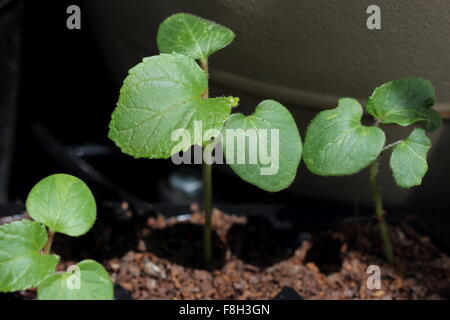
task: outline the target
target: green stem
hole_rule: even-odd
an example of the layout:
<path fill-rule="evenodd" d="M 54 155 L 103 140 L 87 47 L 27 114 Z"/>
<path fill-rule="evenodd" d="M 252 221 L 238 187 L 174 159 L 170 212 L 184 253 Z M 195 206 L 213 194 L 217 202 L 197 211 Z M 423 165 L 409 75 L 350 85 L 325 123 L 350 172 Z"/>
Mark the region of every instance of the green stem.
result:
<path fill-rule="evenodd" d="M 55 234 L 55 232 L 51 231 L 49 231 L 48 241 L 47 242 L 44 248 L 43 253 L 46 254 L 50 254 L 50 252 L 52 244 Z"/>
<path fill-rule="evenodd" d="M 399 144 L 403 142 L 403 140 L 399 140 L 384 147 L 381 152 L 383 153 L 391 149 L 392 149 Z"/>
<path fill-rule="evenodd" d="M 212 223 L 211 219 L 212 213 L 212 165 L 206 163 L 204 158 L 202 165 L 203 187 L 203 204 L 204 208 L 205 220 L 203 234 L 203 241 L 204 257 L 206 265 L 209 267 L 211 266 L 213 256 L 212 245 Z M 208 76 L 208 65 L 207 61 L 201 61 L 201 67 Z M 205 91 L 202 93 L 202 97 L 206 99 L 209 98 L 209 91 L 208 86 Z M 204 155 L 204 157 L 207 156 L 209 157 L 209 155 Z"/>
<path fill-rule="evenodd" d="M 205 217 L 204 230 L 203 240 L 204 250 L 204 258 L 207 266 L 210 266 L 212 259 L 212 224 L 211 220 L 212 212 L 212 165 L 206 164 L 204 161 L 202 165 L 203 177 L 203 196 Z"/>
<path fill-rule="evenodd" d="M 208 77 L 209 75 L 208 62 L 206 61 L 201 61 L 201 67 L 206 74 Z M 205 90 L 202 94 L 202 97 L 206 99 L 209 98 L 209 85 L 208 85 Z"/>
<path fill-rule="evenodd" d="M 372 193 L 375 209 L 376 217 L 378 221 L 381 234 L 381 238 L 383 243 L 383 247 L 386 259 L 388 263 L 393 263 L 394 259 L 393 247 L 391 241 L 387 224 L 385 220 L 385 212 L 383 208 L 381 195 L 380 190 L 378 183 L 379 163 L 378 159 L 373 162 L 370 168 L 370 178 L 372 189 Z"/>

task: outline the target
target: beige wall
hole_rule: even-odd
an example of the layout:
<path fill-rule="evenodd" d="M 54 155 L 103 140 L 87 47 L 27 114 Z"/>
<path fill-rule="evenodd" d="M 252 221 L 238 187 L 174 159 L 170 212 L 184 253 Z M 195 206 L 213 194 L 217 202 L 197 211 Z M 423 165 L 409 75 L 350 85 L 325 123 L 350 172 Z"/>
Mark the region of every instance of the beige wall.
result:
<path fill-rule="evenodd" d="M 326 105 L 332 103 L 336 97 L 347 96 L 366 98 L 374 86 L 392 79 L 408 76 L 421 76 L 431 80 L 436 87 L 439 105 L 450 109 L 450 0 L 277 0 L 236 0 L 192 1 L 178 0 L 160 1 L 138 0 L 129 1 L 117 0 L 88 0 L 86 5 L 118 80 L 122 78 L 127 69 L 142 57 L 157 53 L 154 45 L 157 25 L 167 16 L 175 12 L 184 11 L 194 13 L 232 27 L 237 36 L 233 45 L 212 58 L 212 67 L 216 69 L 215 79 L 229 85 L 237 85 L 258 94 L 269 95 L 302 105 Z M 370 31 L 366 28 L 366 8 L 372 4 L 380 5 L 382 12 L 382 30 Z"/>
<path fill-rule="evenodd" d="M 301 107 L 326 108 L 334 107 L 338 97 L 347 96 L 366 99 L 375 86 L 393 79 L 409 76 L 420 76 L 431 80 L 436 88 L 439 108 L 450 113 L 450 0 L 247 0 L 216 0 L 212 1 L 178 0 L 157 1 L 147 0 L 86 0 L 85 4 L 89 18 L 119 86 L 128 69 L 146 56 L 158 53 L 155 43 L 157 27 L 164 18 L 176 12 L 190 12 L 231 27 L 237 35 L 234 43 L 211 58 L 212 79 L 219 93 L 238 95 L 242 98 L 239 110 L 251 111 L 260 99 L 275 98 L 286 104 L 296 116 L 303 138 L 306 125 L 317 111 Z M 448 124 L 433 135 L 434 146 L 430 155 L 430 170 L 421 188 L 402 190 L 395 186 L 389 168 L 384 164 L 383 179 L 386 203 L 393 205 L 433 203 L 437 206 L 450 203 L 450 147 L 450 129 Z M 290 191 L 329 199 L 351 201 L 358 197 L 363 203 L 370 203 L 370 194 L 364 173 L 350 178 L 322 178 L 305 173 L 304 167 Z M 370 31 L 366 28 L 366 8 L 372 4 L 380 5 L 382 12 L 382 30 Z M 387 129 L 391 139 L 404 136 L 403 131 L 398 128 Z"/>

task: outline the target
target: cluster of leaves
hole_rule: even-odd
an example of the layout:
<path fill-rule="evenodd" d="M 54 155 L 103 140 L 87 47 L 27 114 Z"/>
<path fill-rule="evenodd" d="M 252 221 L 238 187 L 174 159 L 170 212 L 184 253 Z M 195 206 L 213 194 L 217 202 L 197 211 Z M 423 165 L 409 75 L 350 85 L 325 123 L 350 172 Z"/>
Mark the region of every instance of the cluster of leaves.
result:
<path fill-rule="evenodd" d="M 256 109 L 255 113 L 249 116 L 238 113 L 230 116 L 233 107 L 237 106 L 238 99 L 233 97 L 217 97 L 211 98 L 204 95 L 208 90 L 208 78 L 207 65 L 209 56 L 230 44 L 235 36 L 231 30 L 215 23 L 189 14 L 181 13 L 167 18 L 160 26 L 157 37 L 157 43 L 161 54 L 143 59 L 141 63 L 131 69 L 121 89 L 119 99 L 110 124 L 109 136 L 123 152 L 136 158 L 169 158 L 175 153 L 185 151 L 195 144 L 205 147 L 217 136 L 205 136 L 183 144 L 171 140 L 172 133 L 178 129 L 186 129 L 194 138 L 194 121 L 201 121 L 203 131 L 212 130 L 221 132 L 225 129 L 244 129 L 251 128 L 257 131 L 259 137 L 262 129 L 278 129 L 280 141 L 279 171 L 273 175 L 260 175 L 259 170 L 265 166 L 258 158 L 257 164 L 232 164 L 230 168 L 243 179 L 267 191 L 279 191 L 289 186 L 295 178 L 302 152 L 302 142 L 295 122 L 289 111 L 278 102 L 271 100 L 263 101 Z M 229 149 L 223 139 L 225 158 Z M 246 144 L 246 152 L 248 155 L 250 146 Z"/>
<path fill-rule="evenodd" d="M 232 109 L 237 106 L 238 98 L 230 97 L 209 97 L 208 80 L 208 59 L 210 55 L 230 44 L 235 36 L 232 31 L 213 22 L 188 14 L 180 13 L 167 18 L 160 26 L 157 37 L 157 41 L 161 54 L 147 58 L 130 70 L 120 92 L 120 97 L 110 123 L 109 136 L 123 152 L 137 158 L 169 158 L 174 154 L 186 150 L 195 144 L 205 148 L 211 145 L 212 140 L 225 136 L 228 128 L 243 133 L 248 128 L 256 130 L 259 140 L 267 130 L 277 129 L 279 133 L 279 152 L 278 171 L 272 175 L 260 174 L 264 166 L 259 156 L 256 163 L 237 163 L 233 160 L 235 147 L 226 139 L 222 139 L 223 153 L 233 171 L 244 180 L 264 190 L 274 192 L 287 188 L 295 178 L 302 155 L 307 168 L 315 174 L 326 176 L 338 176 L 355 174 L 372 164 L 376 176 L 379 158 L 385 151 L 392 150 L 390 164 L 395 180 L 399 186 L 406 188 L 419 185 L 428 169 L 426 158 L 431 143 L 425 131 L 435 131 L 442 123 L 438 113 L 431 108 L 434 103 L 434 89 L 429 81 L 419 78 L 407 78 L 386 83 L 375 90 L 366 105 L 366 112 L 374 118 L 374 125 L 366 126 L 362 124 L 364 110 L 356 99 L 346 98 L 341 99 L 337 108 L 321 112 L 313 120 L 307 130 L 304 147 L 293 117 L 284 106 L 274 100 L 266 100 L 260 103 L 253 114 L 248 116 L 238 113 L 231 115 Z M 417 128 L 405 139 L 386 146 L 385 132 L 380 128 L 379 124 L 394 124 L 407 126 L 421 122 L 424 128 Z M 179 129 L 184 129 L 197 140 L 180 142 L 171 140 L 172 133 Z M 374 201 L 377 214 L 381 220 L 383 210 L 377 184 L 373 178 Z M 196 122 L 201 122 L 203 130 L 216 133 L 199 137 L 194 132 Z M 246 156 L 252 152 L 250 144 L 245 143 Z M 272 152 L 270 145 L 267 151 Z"/>
<path fill-rule="evenodd" d="M 407 188 L 420 185 L 428 169 L 426 158 L 431 142 L 425 133 L 436 130 L 440 126 L 442 121 L 440 115 L 430 107 L 434 106 L 435 95 L 434 88 L 429 81 L 419 78 L 406 78 L 386 83 L 375 89 L 367 103 L 366 112 L 375 118 L 374 126 L 366 126 L 362 124 L 363 109 L 357 100 L 349 98 L 341 98 L 337 108 L 320 112 L 313 120 L 308 128 L 305 139 L 303 159 L 308 169 L 315 174 L 326 176 L 338 176 L 355 174 L 368 166 L 378 159 L 383 152 L 392 150 L 390 165 L 396 182 L 400 187 Z M 379 128 L 378 124 L 396 124 L 402 126 L 408 126 L 420 122 L 424 128 L 415 128 L 406 139 L 387 145 L 384 131 Z"/>
<path fill-rule="evenodd" d="M 76 300 L 83 299 L 94 300 L 113 299 L 113 287 L 112 282 L 106 270 L 98 263 L 92 260 L 84 260 L 77 265 L 79 272 L 79 288 L 71 288 L 66 283 L 73 274 L 72 272 L 55 272 L 59 259 L 58 255 L 50 254 L 50 247 L 53 235 L 57 232 L 76 237 L 85 234 L 94 224 L 96 217 L 96 205 L 95 200 L 91 192 L 84 182 L 77 178 L 66 174 L 56 174 L 43 179 L 33 187 L 26 201 L 26 209 L 33 220 L 22 220 L 0 226 L 0 292 L 10 292 L 24 290 L 29 288 L 38 287 L 38 299 Z"/>
<path fill-rule="evenodd" d="M 356 99 L 341 98 L 337 108 L 319 113 L 308 127 L 304 148 L 294 119 L 284 106 L 274 100 L 266 100 L 260 103 L 252 115 L 246 116 L 240 113 L 230 114 L 240 99 L 232 97 L 208 97 L 208 57 L 230 44 L 235 36 L 231 30 L 215 23 L 189 14 L 181 13 L 169 17 L 162 23 L 158 32 L 157 41 L 161 54 L 147 58 L 130 70 L 121 89 L 118 103 L 111 120 L 109 136 L 123 152 L 137 158 L 170 158 L 174 153 L 185 151 L 193 145 L 208 146 L 218 135 L 206 136 L 181 144 L 171 139 L 172 133 L 179 129 L 185 129 L 195 138 L 194 123 L 200 120 L 204 131 L 224 132 L 228 129 L 254 129 L 259 137 L 263 136 L 262 131 L 275 129 L 279 130 L 279 171 L 272 175 L 261 175 L 260 170 L 266 165 L 258 158 L 256 163 L 230 163 L 231 169 L 244 180 L 264 190 L 274 192 L 287 188 L 295 179 L 302 152 L 305 164 L 312 173 L 328 176 L 350 175 L 360 171 L 376 161 L 384 151 L 392 150 L 390 164 L 395 180 L 399 186 L 407 188 L 420 184 L 428 168 L 426 158 L 431 142 L 424 131 L 435 131 L 441 124 L 441 117 L 431 107 L 434 103 L 434 89 L 428 81 L 418 78 L 408 78 L 389 82 L 376 89 L 368 100 L 366 111 L 376 119 L 373 126 L 362 125 L 363 108 Z M 113 299 L 113 287 L 107 271 L 99 264 L 91 260 L 82 261 L 77 266 L 80 271 L 80 289 L 70 288 L 67 284 L 72 272 L 55 272 L 60 257 L 49 253 L 53 234 L 60 233 L 75 237 L 86 233 L 96 220 L 96 202 L 89 189 L 80 179 L 64 174 L 56 174 L 43 179 L 31 191 L 26 202 L 27 210 L 34 221 L 24 220 L 0 226 L 0 292 L 11 292 L 37 287 L 39 299 Z M 406 126 L 421 122 L 424 128 L 417 128 L 405 139 L 387 146 L 385 134 L 378 124 L 395 124 Z M 227 146 L 227 139 L 223 139 L 223 149 L 226 159 L 234 146 Z M 251 146 L 247 143 L 245 152 L 249 155 Z"/>
<path fill-rule="evenodd" d="M 407 78 L 386 83 L 375 90 L 366 105 L 366 111 L 376 119 L 375 126 L 364 126 L 361 122 L 363 109 L 357 100 L 349 98 L 341 99 L 337 108 L 319 113 L 308 128 L 304 148 L 294 120 L 288 110 L 276 101 L 270 100 L 263 101 L 252 115 L 230 114 L 239 99 L 231 97 L 204 98 L 203 93 L 208 90 L 208 74 L 194 61 L 198 59 L 202 66 L 207 65 L 209 56 L 230 44 L 235 36 L 232 31 L 213 22 L 189 14 L 181 13 L 167 18 L 161 25 L 156 38 L 161 54 L 147 58 L 130 70 L 121 90 L 119 100 L 110 124 L 109 136 L 123 152 L 137 158 L 168 158 L 175 152 L 185 151 L 194 144 L 206 146 L 214 136 L 205 136 L 198 141 L 192 141 L 183 145 L 171 140 L 172 131 L 182 128 L 186 129 L 194 135 L 194 121 L 202 121 L 204 130 L 215 129 L 219 132 L 227 128 L 238 129 L 253 128 L 257 130 L 275 128 L 280 130 L 280 171 L 275 175 L 264 176 L 258 173 L 263 164 L 231 164 L 232 169 L 244 180 L 268 191 L 279 191 L 289 186 L 294 180 L 302 153 L 305 162 L 309 170 L 319 175 L 332 176 L 350 175 L 358 172 L 374 162 L 386 148 L 386 136 L 377 124 L 395 124 L 406 126 L 419 122 L 423 123 L 425 130 L 417 127 L 409 137 L 392 146 L 391 167 L 398 186 L 408 188 L 419 184 L 427 170 L 426 155 L 431 144 L 425 132 L 437 129 L 441 123 L 440 115 L 430 107 L 434 104 L 434 89 L 429 81 L 418 78 Z M 224 152 L 227 157 L 227 147 L 224 139 Z"/>

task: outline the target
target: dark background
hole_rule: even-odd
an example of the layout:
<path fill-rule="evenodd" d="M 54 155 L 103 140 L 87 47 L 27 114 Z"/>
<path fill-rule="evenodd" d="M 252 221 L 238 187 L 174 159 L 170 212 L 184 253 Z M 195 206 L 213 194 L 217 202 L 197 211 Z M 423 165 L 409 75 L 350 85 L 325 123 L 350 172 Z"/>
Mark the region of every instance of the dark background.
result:
<path fill-rule="evenodd" d="M 9 202 L 22 203 L 33 185 L 48 175 L 60 172 L 75 174 L 86 180 L 94 192 L 98 202 L 125 200 L 116 189 L 117 185 L 150 204 L 168 204 L 163 211 L 174 214 L 182 212 L 176 205 L 184 205 L 201 200 L 198 193 L 187 195 L 173 189 L 168 180 L 175 174 L 188 175 L 193 179 L 200 179 L 201 166 L 175 166 L 168 160 L 137 160 L 121 154 L 107 137 L 109 119 L 118 97 L 119 90 L 110 74 L 91 30 L 88 19 L 83 17 L 83 6 L 81 1 L 67 0 L 50 1 L 0 0 L 0 58 L 2 62 L 0 72 L 0 98 L 16 94 L 17 99 L 2 99 L 10 105 L 16 105 L 17 118 L 14 143 L 8 148 L 0 151 L 11 158 L 12 164 L 9 171 L 10 179 L 5 175 L 0 178 L 7 187 Z M 325 203 L 290 195 L 288 191 L 273 194 L 269 194 L 242 181 L 234 175 L 214 171 L 214 201 L 220 207 L 230 204 L 235 212 L 290 216 L 296 219 L 326 221 L 331 217 L 336 218 L 361 214 L 372 215 L 372 208 L 358 208 L 350 204 Z M 85 159 L 111 181 L 100 183 L 91 177 L 82 176 L 73 168 L 73 164 L 65 158 L 64 153 L 71 146 L 87 145 L 94 145 L 95 155 Z M 449 215 L 443 210 L 428 210 L 419 225 L 443 244 L 450 248 Z M 82 30 L 69 30 L 66 26 L 66 8 L 72 4 L 80 5 L 82 12 Z M 414 209 L 397 210 L 390 217 L 399 217 L 414 213 Z M 36 125 L 53 136 L 51 140 L 36 130 Z M 12 71 L 7 68 L 15 62 L 20 62 L 20 68 Z M 9 38 L 12 33 L 23 36 L 21 41 Z M 4 103 L 0 108 L 0 112 L 7 110 Z M 63 149 L 58 148 L 57 143 L 63 144 Z M 158 52 L 148 52 L 149 56 Z"/>
<path fill-rule="evenodd" d="M 128 190 L 149 202 L 162 202 L 175 199 L 166 199 L 158 184 L 164 184 L 171 171 L 179 169 L 168 160 L 137 160 L 119 153 L 107 136 L 110 117 L 118 97 L 119 89 L 115 84 L 103 58 L 90 28 L 88 19 L 83 15 L 83 1 L 19 1 L 7 5 L 11 11 L 17 3 L 25 3 L 23 29 L 23 35 L 16 135 L 9 192 L 9 197 L 12 201 L 25 199 L 30 189 L 37 181 L 50 174 L 68 170 L 67 165 L 48 153 L 46 146 L 52 141 L 41 141 L 32 127 L 36 124 L 41 124 L 56 138 L 66 146 L 85 144 L 103 145 L 110 147 L 108 156 L 98 156 L 89 158 L 89 162 L 106 175 Z M 215 172 L 214 181 L 215 197 L 216 201 L 237 203 L 268 202 L 276 203 L 283 202 L 298 203 L 298 197 L 293 198 L 286 193 L 269 194 L 249 185 L 232 175 Z M 66 26 L 67 15 L 66 10 L 70 4 L 80 5 L 82 13 L 82 30 L 69 30 Z M 197 177 L 200 173 L 200 166 L 193 165 L 183 169 Z M 148 52 L 149 56 L 158 52 Z"/>
<path fill-rule="evenodd" d="M 25 1 L 21 79 L 18 111 L 17 136 L 14 153 L 10 194 L 12 200 L 24 198 L 32 185 L 46 175 L 63 170 L 43 149 L 42 145 L 33 137 L 32 124 L 36 122 L 42 123 L 65 144 L 74 144 L 86 141 L 108 142 L 104 135 L 107 130 L 108 109 L 112 106 L 116 94 L 101 58 L 87 26 L 79 30 L 71 31 L 66 28 L 66 8 L 72 1 Z"/>

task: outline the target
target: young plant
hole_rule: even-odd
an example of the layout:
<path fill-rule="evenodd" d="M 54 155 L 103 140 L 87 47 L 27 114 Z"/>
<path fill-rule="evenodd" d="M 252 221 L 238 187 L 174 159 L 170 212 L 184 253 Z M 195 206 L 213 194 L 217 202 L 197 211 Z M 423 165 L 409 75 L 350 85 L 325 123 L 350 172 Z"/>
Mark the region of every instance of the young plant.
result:
<path fill-rule="evenodd" d="M 204 255 L 207 265 L 212 261 L 211 233 L 212 191 L 212 152 L 221 140 L 226 160 L 236 174 L 246 181 L 267 191 L 276 192 L 288 187 L 294 180 L 302 152 L 302 142 L 295 122 L 288 110 L 278 102 L 271 100 L 265 100 L 258 105 L 254 114 L 247 116 L 240 114 L 230 115 L 233 107 L 237 106 L 239 98 L 230 97 L 210 97 L 208 85 L 208 60 L 209 56 L 230 44 L 235 36 L 231 30 L 215 23 L 189 14 L 179 13 L 168 18 L 160 25 L 157 37 L 157 43 L 161 54 L 143 59 L 141 63 L 131 69 L 121 89 L 119 99 L 110 124 L 109 136 L 123 152 L 136 158 L 168 158 L 195 145 L 203 147 L 203 191 L 205 219 L 204 232 Z M 267 167 L 267 157 L 261 156 L 255 158 L 255 144 L 248 143 L 235 153 L 235 140 L 250 139 L 252 129 L 259 142 L 259 147 L 267 155 L 280 155 L 272 163 L 276 168 L 272 172 Z M 268 145 L 263 143 L 264 137 L 270 140 Z M 198 123 L 204 134 L 198 134 Z M 276 133 L 267 137 L 267 130 Z M 241 156 L 244 161 L 232 161 Z M 181 135 L 177 134 L 181 129 L 185 134 Z M 186 137 L 180 143 L 178 137 Z M 236 133 L 234 141 L 231 132 Z"/>
<path fill-rule="evenodd" d="M 108 273 L 100 264 L 92 260 L 84 260 L 77 265 L 71 267 L 69 272 L 55 272 L 59 259 L 57 255 L 51 254 L 51 247 L 53 239 L 56 233 L 61 233 L 71 236 L 79 236 L 85 234 L 94 224 L 96 217 L 96 205 L 94 197 L 88 187 L 78 178 L 64 174 L 56 174 L 43 179 L 33 187 L 26 201 L 26 207 L 29 214 L 34 220 L 22 220 L 0 226 L 0 292 L 7 292 L 19 291 L 37 287 L 38 299 L 49 300 L 96 300 L 113 299 L 113 285 Z"/>
<path fill-rule="evenodd" d="M 396 182 L 402 189 L 420 185 L 428 169 L 426 157 L 432 143 L 425 133 L 436 130 L 441 124 L 441 116 L 431 108 L 434 104 L 435 96 L 434 88 L 429 81 L 419 78 L 403 78 L 405 79 L 391 81 L 375 89 L 366 106 L 366 111 L 375 118 L 375 123 L 371 126 L 362 125 L 361 120 L 363 113 L 363 109 L 357 100 L 349 98 L 341 98 L 337 108 L 321 112 L 315 117 L 309 126 L 306 133 L 303 157 L 305 164 L 311 172 L 324 176 L 341 176 L 354 174 L 370 166 L 370 179 L 376 216 L 378 220 L 386 258 L 388 262 L 393 262 L 394 254 L 386 222 L 384 217 L 385 213 L 378 183 L 378 169 L 380 156 L 391 151 L 390 165 Z M 379 124 L 395 124 L 406 127 L 416 123 L 422 124 L 425 129 L 417 128 L 405 139 L 387 145 L 384 131 L 379 128 Z"/>

